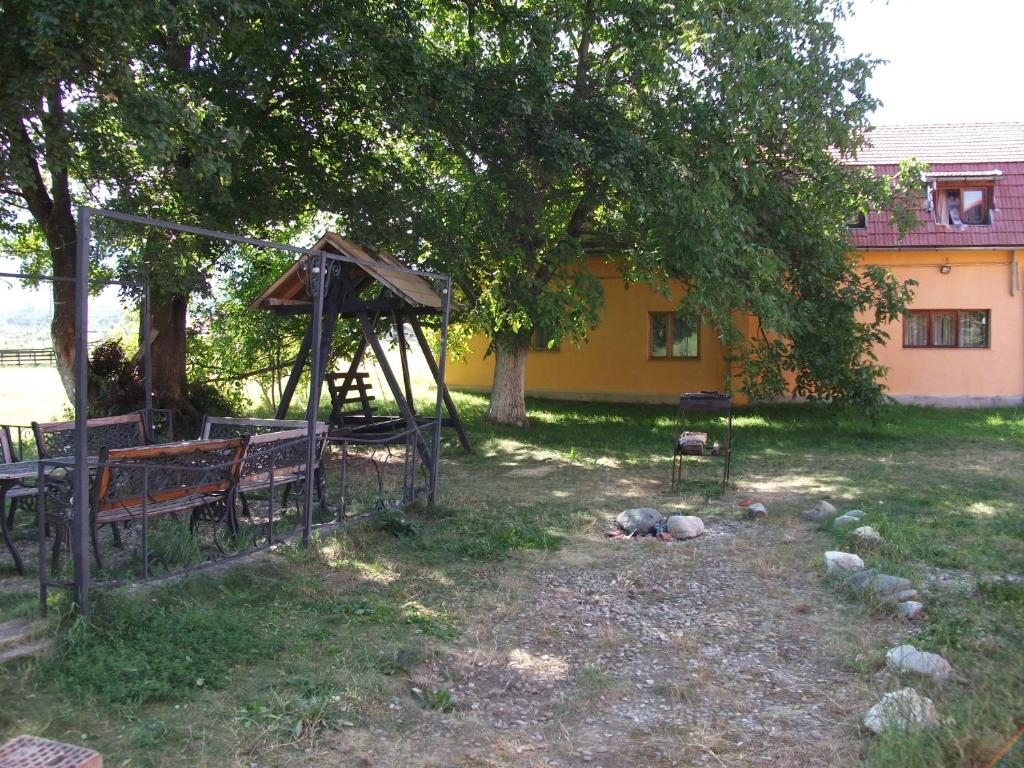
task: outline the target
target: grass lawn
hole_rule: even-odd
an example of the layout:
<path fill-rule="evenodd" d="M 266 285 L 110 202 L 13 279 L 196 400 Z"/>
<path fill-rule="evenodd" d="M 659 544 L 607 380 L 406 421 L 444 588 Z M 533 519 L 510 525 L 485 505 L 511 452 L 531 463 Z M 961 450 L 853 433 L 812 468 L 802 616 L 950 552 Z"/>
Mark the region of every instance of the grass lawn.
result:
<path fill-rule="evenodd" d="M 935 700 L 945 723 L 916 737 L 858 737 L 842 763 L 876 766 L 984 765 L 1024 724 L 1024 585 L 988 578 L 1024 574 L 1024 410 L 954 411 L 893 406 L 875 423 L 809 406 L 762 407 L 741 412 L 735 420 L 734 486 L 719 500 L 715 465 L 696 469 L 682 491 L 668 493 L 672 408 L 531 401 L 532 426 L 527 432 L 495 427 L 484 422 L 485 399 L 461 394 L 458 401 L 477 452 L 465 457 L 449 435 L 439 507 L 411 514 L 417 534 L 399 539 L 371 522 L 320 542 L 311 553 L 291 548 L 229 571 L 133 592 L 96 593 L 94 615 L 88 622 L 51 612 L 54 650 L 48 657 L 0 666 L 0 739 L 24 732 L 95 746 L 113 766 L 334 765 L 324 745 L 362 738 L 372 758 L 374 740 L 397 740 L 421 726 L 418 718 L 471 716 L 457 708 L 446 685 L 423 685 L 417 671 L 470 645 L 480 625 L 516 603 L 505 578 L 512 572 L 534 573 L 574 540 L 605 547 L 599 532 L 628 499 L 734 521 L 739 516 L 732 502 L 747 495 L 765 499 L 769 507 L 768 529 L 807 542 L 790 564 L 810 582 L 824 582 L 820 551 L 847 547 L 842 533 L 798 522 L 797 513 L 818 499 L 828 499 L 841 509 L 860 508 L 889 545 L 865 556 L 868 566 L 909 577 L 926 592 L 927 621 L 911 630 L 837 586 L 826 591 L 862 640 L 850 668 L 874 698 L 849 704 L 859 715 L 896 682 L 878 682 L 886 648 L 903 641 L 944 654 L 959 674 L 944 690 L 904 680 Z M 33 613 L 34 583 L 15 578 L 5 552 L 0 562 L 0 619 Z M 587 668 L 578 677 L 579 701 L 593 702 L 612 685 L 609 669 Z M 721 765 L 760 765 L 750 749 L 715 755 Z M 457 765 L 525 765 L 493 756 Z M 765 581 L 780 573 L 762 561 Z M 854 734 L 856 715 L 840 726 Z"/>

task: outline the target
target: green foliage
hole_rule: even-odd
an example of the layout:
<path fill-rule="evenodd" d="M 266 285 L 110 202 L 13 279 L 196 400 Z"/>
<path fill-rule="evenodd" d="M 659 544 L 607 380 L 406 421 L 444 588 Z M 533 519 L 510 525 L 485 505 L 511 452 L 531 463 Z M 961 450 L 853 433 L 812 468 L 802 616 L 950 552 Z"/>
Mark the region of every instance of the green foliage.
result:
<path fill-rule="evenodd" d="M 375 529 L 392 535 L 399 539 L 414 536 L 416 535 L 416 527 L 414 523 L 408 519 L 406 515 L 400 511 L 390 511 L 374 516 L 372 524 Z"/>
<path fill-rule="evenodd" d="M 402 197 L 401 215 L 371 216 L 364 208 L 348 214 L 353 225 L 452 274 L 469 324 L 490 337 L 498 353 L 524 348 L 536 327 L 558 341 L 584 340 L 600 316 L 602 288 L 585 266 L 588 256 L 615 256 L 628 278 L 660 286 L 679 279 L 690 289 L 681 310 L 710 323 L 747 368 L 741 386 L 754 397 L 780 394 L 786 372 L 795 376 L 798 395 L 877 406 L 881 395 L 872 345 L 885 337 L 881 328 L 901 311 L 910 294 L 883 270 L 859 270 L 849 248 L 844 220 L 849 209 L 887 207 L 897 190 L 886 181 L 842 165 L 862 142 L 874 102 L 865 89 L 874 62 L 863 57 L 843 58 L 834 22 L 847 8 L 837 0 L 750 0 L 721 6 L 579 0 L 509 5 L 424 3 L 418 8 L 415 67 L 402 73 L 401 133 L 387 148 L 401 156 L 390 164 L 389 195 Z M 761 318 L 762 332 L 747 337 L 735 321 L 749 312 Z"/>
<path fill-rule="evenodd" d="M 120 341 L 111 339 L 103 342 L 93 349 L 90 358 L 91 411 L 93 415 L 111 415 L 125 413 L 141 409 L 145 406 L 145 390 L 142 367 L 142 357 L 128 357 Z"/>
<path fill-rule="evenodd" d="M 300 676 L 294 676 L 283 690 L 273 689 L 266 702 L 249 705 L 243 708 L 236 718 L 241 727 L 247 729 L 257 728 L 276 731 L 277 741 L 295 742 L 305 739 L 312 739 L 325 730 L 339 730 L 354 723 L 345 719 L 339 704 L 341 693 L 330 684 L 315 684 Z"/>
<path fill-rule="evenodd" d="M 414 687 L 411 690 L 414 695 L 425 709 L 436 710 L 447 713 L 455 710 L 455 704 L 450 692 L 443 688 L 426 686 L 422 688 Z"/>
<path fill-rule="evenodd" d="M 109 595 L 95 604 L 93 617 L 87 622 L 76 622 L 66 632 L 52 672 L 54 683 L 71 695 L 110 704 L 135 706 L 148 701 L 182 698 L 201 688 L 217 688 L 226 684 L 235 660 L 265 648 L 272 642 L 256 633 L 245 615 L 234 611 L 212 612 L 192 601 L 171 600 L 148 603 L 118 595 Z"/>

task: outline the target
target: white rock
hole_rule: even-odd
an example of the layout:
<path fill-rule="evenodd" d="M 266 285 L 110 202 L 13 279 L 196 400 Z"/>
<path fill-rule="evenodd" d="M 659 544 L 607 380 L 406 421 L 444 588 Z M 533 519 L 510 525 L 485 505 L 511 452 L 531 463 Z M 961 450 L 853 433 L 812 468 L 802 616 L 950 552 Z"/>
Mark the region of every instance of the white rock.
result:
<path fill-rule="evenodd" d="M 934 704 L 929 698 L 921 696 L 912 688 L 905 688 L 894 692 L 885 694 L 880 701 L 869 710 L 864 720 L 864 727 L 875 733 L 880 733 L 889 728 L 896 728 L 906 730 L 936 725 L 938 721 L 938 715 Z"/>
<path fill-rule="evenodd" d="M 840 574 L 854 571 L 858 571 L 864 568 L 864 564 L 861 558 L 856 554 L 837 551 L 828 551 L 824 553 L 826 568 L 828 574 Z"/>
<path fill-rule="evenodd" d="M 843 516 L 853 518 L 859 520 L 865 514 L 863 510 L 856 509 L 845 512 Z"/>
<path fill-rule="evenodd" d="M 836 514 L 837 510 L 832 504 L 826 501 L 819 501 L 811 508 L 800 513 L 802 518 L 815 522 L 823 522 Z"/>
<path fill-rule="evenodd" d="M 921 674 L 930 678 L 937 683 L 945 683 L 952 672 L 952 666 L 940 655 L 916 649 L 914 645 L 906 644 L 890 649 L 886 655 L 886 662 L 888 667 L 897 672 Z"/>
<path fill-rule="evenodd" d="M 872 569 L 852 573 L 847 579 L 848 584 L 858 590 L 870 591 L 881 597 L 887 598 L 892 595 L 912 588 L 913 584 L 909 579 L 876 572 Z"/>
<path fill-rule="evenodd" d="M 872 526 L 862 526 L 855 529 L 848 534 L 849 538 L 864 546 L 879 546 L 885 543 L 883 538 Z"/>
<path fill-rule="evenodd" d="M 637 508 L 625 510 L 616 517 L 617 524 L 628 533 L 636 532 L 642 534 L 647 534 L 659 523 L 663 520 L 663 516 L 652 508 Z"/>
<path fill-rule="evenodd" d="M 898 603 L 897 608 L 902 618 L 909 621 L 915 620 L 923 616 L 924 610 L 924 605 L 918 601 L 909 600 Z"/>
<path fill-rule="evenodd" d="M 836 518 L 833 522 L 834 525 L 844 525 L 853 524 L 859 522 L 859 518 L 845 514 Z"/>
<path fill-rule="evenodd" d="M 667 523 L 667 530 L 677 539 L 685 539 L 696 538 L 704 533 L 705 527 L 703 520 L 696 516 L 673 515 L 668 518 Z"/>
<path fill-rule="evenodd" d="M 746 512 L 746 516 L 750 519 L 760 519 L 767 516 L 767 510 L 764 504 L 760 502 L 755 502 L 747 507 Z"/>

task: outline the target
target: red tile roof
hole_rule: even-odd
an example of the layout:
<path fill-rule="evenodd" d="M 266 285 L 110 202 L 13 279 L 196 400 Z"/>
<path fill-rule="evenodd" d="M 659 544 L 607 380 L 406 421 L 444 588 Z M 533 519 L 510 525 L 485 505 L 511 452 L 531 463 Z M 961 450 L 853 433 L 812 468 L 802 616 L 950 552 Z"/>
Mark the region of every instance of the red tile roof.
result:
<path fill-rule="evenodd" d="M 876 174 L 889 175 L 896 173 L 899 161 L 912 156 L 930 165 L 930 171 L 937 174 L 1002 172 L 994 184 L 994 223 L 990 225 L 970 225 L 959 228 L 936 224 L 931 213 L 920 209 L 917 214 L 918 226 L 900 241 L 896 228 L 888 224 L 889 212 L 868 212 L 866 229 L 850 229 L 851 243 L 858 248 L 1024 248 L 1024 123 L 985 123 L 965 125 L 896 126 L 875 128 L 870 135 L 872 146 L 861 151 L 853 164 L 872 165 Z"/>

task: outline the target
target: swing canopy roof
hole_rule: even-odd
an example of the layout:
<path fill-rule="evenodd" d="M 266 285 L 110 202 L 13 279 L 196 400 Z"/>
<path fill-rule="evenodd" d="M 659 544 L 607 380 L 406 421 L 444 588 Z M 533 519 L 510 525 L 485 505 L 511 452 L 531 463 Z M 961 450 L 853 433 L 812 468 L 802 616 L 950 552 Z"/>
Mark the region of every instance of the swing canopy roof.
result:
<path fill-rule="evenodd" d="M 344 238 L 328 230 L 312 249 L 342 255 L 348 259 L 341 264 L 357 294 L 361 295 L 370 286 L 381 285 L 399 299 L 414 308 L 441 311 L 444 301 L 427 280 L 385 252 L 367 248 Z M 251 304 L 250 308 L 292 313 L 312 310 L 312 299 L 307 290 L 306 269 L 317 257 L 309 253 L 301 257 Z"/>

